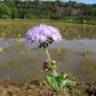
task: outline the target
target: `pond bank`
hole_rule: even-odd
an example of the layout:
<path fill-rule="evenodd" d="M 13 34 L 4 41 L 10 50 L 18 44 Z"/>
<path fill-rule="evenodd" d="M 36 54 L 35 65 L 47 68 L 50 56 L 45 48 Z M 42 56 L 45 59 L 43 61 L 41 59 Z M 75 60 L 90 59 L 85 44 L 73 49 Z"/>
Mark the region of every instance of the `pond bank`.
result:
<path fill-rule="evenodd" d="M 30 83 L 23 85 L 17 85 L 11 84 L 7 82 L 0 82 L 0 96 L 59 96 L 59 94 L 55 92 L 55 91 L 51 89 L 49 85 L 44 81 L 45 82 L 41 82 L 38 80 L 33 80 L 35 81 L 31 81 Z M 96 96 L 96 82 L 92 83 L 78 83 L 75 87 L 65 88 L 64 91 L 66 95 L 64 96 Z"/>
<path fill-rule="evenodd" d="M 81 39 L 85 38 L 96 39 L 96 23 L 88 22 L 87 24 L 83 23 L 71 23 L 71 22 L 69 23 L 63 20 L 54 20 L 42 19 L 36 20 L 38 19 L 30 20 L 26 19 L 24 20 L 21 19 L 17 20 L 1 20 L 0 23 L 0 37 L 3 38 L 18 38 L 25 37 L 25 35 L 28 29 L 35 26 L 39 24 L 44 24 L 51 25 L 58 28 L 60 31 L 62 35 L 62 37 L 63 37 L 70 40 L 71 39 L 79 39 L 83 38 Z"/>

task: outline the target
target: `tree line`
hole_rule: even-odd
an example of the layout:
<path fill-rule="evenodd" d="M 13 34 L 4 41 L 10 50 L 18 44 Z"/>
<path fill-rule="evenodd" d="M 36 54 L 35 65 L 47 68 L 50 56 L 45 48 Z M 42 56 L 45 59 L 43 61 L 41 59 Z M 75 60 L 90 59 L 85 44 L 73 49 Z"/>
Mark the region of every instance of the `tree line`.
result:
<path fill-rule="evenodd" d="M 64 2 L 63 2 L 59 0 L 53 1 L 55 2 L 51 1 L 50 2 L 48 1 L 42 1 L 42 2 L 38 0 L 23 0 L 25 1 L 19 0 L 1 0 L 0 3 L 0 18 L 3 19 L 13 19 L 17 18 L 24 19 L 70 19 L 67 17 L 71 17 L 73 19 L 83 19 L 81 18 L 90 19 L 94 19 L 92 18 L 96 16 L 96 4 L 90 4 L 78 3 L 74 1 Z"/>

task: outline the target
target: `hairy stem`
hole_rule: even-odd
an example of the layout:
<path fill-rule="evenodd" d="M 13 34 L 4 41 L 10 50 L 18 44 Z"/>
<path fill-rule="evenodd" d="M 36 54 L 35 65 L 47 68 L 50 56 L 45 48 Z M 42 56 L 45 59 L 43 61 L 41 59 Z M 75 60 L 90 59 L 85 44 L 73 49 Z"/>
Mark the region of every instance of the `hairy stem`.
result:
<path fill-rule="evenodd" d="M 49 67 L 51 67 L 52 70 L 52 60 L 47 48 L 45 48 L 45 51 L 48 59 Z M 54 69 L 51 71 L 54 76 L 57 76 L 57 72 L 56 69 Z"/>
<path fill-rule="evenodd" d="M 47 48 L 45 48 L 45 52 L 46 52 L 49 63 L 52 61 L 50 60 L 52 60 Z"/>

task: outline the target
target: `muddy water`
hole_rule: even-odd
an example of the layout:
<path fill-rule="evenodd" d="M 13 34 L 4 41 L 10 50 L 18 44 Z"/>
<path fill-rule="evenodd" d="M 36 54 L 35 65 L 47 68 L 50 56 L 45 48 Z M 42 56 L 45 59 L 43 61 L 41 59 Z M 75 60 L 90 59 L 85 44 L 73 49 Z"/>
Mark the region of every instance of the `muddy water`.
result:
<path fill-rule="evenodd" d="M 14 39 L 0 39 L 0 79 L 3 80 L 8 80 L 15 83 L 22 83 L 28 80 L 33 79 L 33 80 L 39 78 L 41 80 L 44 74 L 41 69 L 42 69 L 42 65 L 43 63 L 46 59 L 46 55 L 43 49 L 33 48 L 32 49 L 24 44 L 24 39 L 19 39 L 21 40 L 17 41 Z M 82 81 L 89 82 L 96 81 L 96 40 L 93 40 L 84 39 L 80 40 L 62 40 L 61 42 L 55 43 L 49 48 L 49 51 L 52 57 L 52 58 L 56 60 L 58 64 L 58 71 L 69 73 L 71 75 L 77 78 L 77 80 Z"/>

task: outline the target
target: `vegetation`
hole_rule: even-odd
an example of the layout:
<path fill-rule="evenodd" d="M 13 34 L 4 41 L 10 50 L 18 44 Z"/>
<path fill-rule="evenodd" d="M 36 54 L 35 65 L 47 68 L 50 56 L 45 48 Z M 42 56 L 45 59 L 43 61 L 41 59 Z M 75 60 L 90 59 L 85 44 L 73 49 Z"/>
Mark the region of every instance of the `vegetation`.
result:
<path fill-rule="evenodd" d="M 79 3 L 72 1 L 67 2 L 63 2 L 59 0 L 53 1 L 55 2 L 51 1 L 29 0 L 0 0 L 0 39 L 1 37 L 6 40 L 11 37 L 11 38 L 15 38 L 17 44 L 19 44 L 20 40 L 20 38 L 25 37 L 25 34 L 29 28 L 39 24 L 48 24 L 57 27 L 60 31 L 62 35 L 62 37 L 69 39 L 73 39 L 73 38 L 77 39 L 86 38 L 96 38 L 96 4 L 87 4 Z M 17 86 L 8 84 L 8 82 L 4 82 L 4 86 L 2 82 L 0 82 L 0 89 L 2 96 L 11 96 L 16 95 L 21 96 L 26 95 L 48 96 L 65 96 L 63 95 L 70 96 L 95 96 L 96 94 L 96 81 L 93 85 L 91 82 L 85 83 L 80 83 L 72 78 L 68 75 L 65 73 L 58 73 L 57 75 L 57 71 L 56 68 L 57 62 L 54 63 L 52 59 L 49 58 L 50 56 L 47 49 L 48 45 L 52 42 L 53 42 L 51 37 L 51 39 L 49 38 L 44 44 L 40 44 L 40 47 L 44 47 L 46 51 L 49 60 L 45 62 L 44 61 L 43 68 L 47 69 L 42 71 L 46 73 L 46 81 L 39 82 L 33 81 L 30 80 L 29 85 L 26 83 L 22 86 Z M 93 73 L 93 67 L 95 67 L 95 62 L 89 60 L 88 62 L 87 58 L 89 53 L 88 53 L 86 49 L 85 48 L 83 53 L 80 54 L 84 57 L 84 60 L 82 66 L 82 70 L 84 70 L 84 72 L 89 73 L 89 72 Z M 20 61 L 16 62 L 12 60 L 4 64 L 1 64 L 0 66 L 2 69 L 7 68 L 7 69 L 12 67 L 12 69 L 21 68 L 24 63 L 29 62 L 26 60 L 22 62 Z M 1 46 L 0 50 L 0 54 L 1 56 L 7 52 L 6 49 Z M 63 49 L 58 49 L 58 55 L 63 57 L 64 54 Z M 30 62 L 34 62 L 36 58 L 33 58 L 29 60 Z M 18 47 L 16 52 L 22 50 Z M 87 71 L 86 69 L 86 65 L 88 69 Z M 51 73 L 50 75 L 48 74 Z"/>
<path fill-rule="evenodd" d="M 23 20 L 1 20 L 0 23 L 0 37 L 11 38 L 9 37 L 14 38 L 25 37 L 25 34 L 29 28 L 30 28 L 41 23 L 42 24 L 47 24 L 57 27 L 60 31 L 63 37 L 67 39 L 72 39 L 76 38 L 74 39 L 78 38 L 76 39 L 87 38 L 96 38 L 96 25 L 94 24 L 95 25 L 91 24 L 87 24 L 71 23 L 66 23 L 63 19 L 62 21 L 60 20 L 56 20 L 40 19 L 36 20 L 38 19 L 31 20 L 25 19 Z"/>
<path fill-rule="evenodd" d="M 67 2 L 63 2 L 59 0 L 53 1 L 55 2 L 51 1 L 49 3 L 49 1 L 33 0 L 34 1 L 28 0 L 2 0 L 2 1 L 0 0 L 0 18 L 5 19 L 14 19 L 18 18 L 23 19 L 38 19 L 36 18 L 41 19 L 41 18 L 50 19 L 61 19 L 70 20 L 68 21 L 74 20 L 84 22 L 86 22 L 82 20 L 94 20 L 92 21 L 96 20 L 96 4 L 87 4 L 79 3 L 72 1 Z"/>

